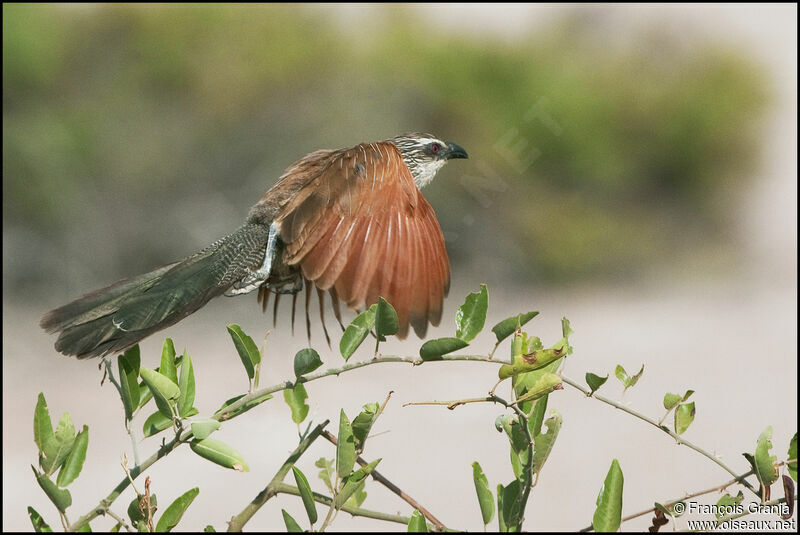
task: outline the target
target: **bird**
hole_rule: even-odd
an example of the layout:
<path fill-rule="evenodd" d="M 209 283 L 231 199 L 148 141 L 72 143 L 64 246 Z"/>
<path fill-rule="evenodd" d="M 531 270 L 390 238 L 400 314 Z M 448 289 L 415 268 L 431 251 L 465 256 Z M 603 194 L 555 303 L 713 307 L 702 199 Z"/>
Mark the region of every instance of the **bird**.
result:
<path fill-rule="evenodd" d="M 395 308 L 398 318 L 398 338 L 405 339 L 410 327 L 423 339 L 429 324 L 438 326 L 450 282 L 450 268 L 443 233 L 434 211 L 420 190 L 432 181 L 439 170 L 450 160 L 469 157 L 459 144 L 441 140 L 430 134 L 413 132 L 377 142 L 361 143 L 351 148 L 313 151 L 290 165 L 271 188 L 253 205 L 241 227 L 187 258 L 91 292 L 42 316 L 40 326 L 49 333 L 58 333 L 54 348 L 60 353 L 82 359 L 123 352 L 150 335 L 182 320 L 216 297 L 247 294 L 257 290 L 258 300 L 265 312 L 270 294 L 274 294 L 274 318 L 281 295 L 293 294 L 292 325 L 298 292 L 306 287 L 306 322 L 310 341 L 309 299 L 313 287 L 317 290 L 323 327 L 329 346 L 331 341 L 325 327 L 323 299 L 328 292 L 335 316 L 343 330 L 340 302 L 359 312 L 383 298 Z"/>

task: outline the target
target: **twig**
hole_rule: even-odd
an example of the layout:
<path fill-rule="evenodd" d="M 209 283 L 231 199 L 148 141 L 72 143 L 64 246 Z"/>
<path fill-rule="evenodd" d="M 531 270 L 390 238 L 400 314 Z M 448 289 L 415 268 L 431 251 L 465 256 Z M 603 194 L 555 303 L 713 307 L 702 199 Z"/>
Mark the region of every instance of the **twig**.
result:
<path fill-rule="evenodd" d="M 701 447 L 697 446 L 683 438 L 665 426 L 659 424 L 654 420 L 632 409 L 599 394 L 590 392 L 589 390 L 578 383 L 562 375 L 563 382 L 582 392 L 588 397 L 590 397 L 623 411 L 639 419 L 648 423 L 671 436 L 679 445 L 684 445 L 708 458 L 735 478 L 739 482 L 755 494 L 759 495 L 757 490 L 742 476 L 736 473 L 714 455 Z"/>
<path fill-rule="evenodd" d="M 329 422 L 328 419 L 317 426 L 302 440 L 294 451 L 289 456 L 266 487 L 248 504 L 242 512 L 232 518 L 229 524 L 228 531 L 239 532 L 254 514 L 271 498 L 277 494 L 275 488 L 277 484 L 281 483 L 284 478 L 288 473 L 290 469 L 320 435 L 325 427 Z"/>
<path fill-rule="evenodd" d="M 414 508 L 418 510 L 434 525 L 437 530 L 442 531 L 446 530 L 446 526 L 424 507 L 401 489 L 376 470 L 373 470 L 370 474 L 375 481 L 379 482 Z M 335 446 L 338 444 L 337 438 L 328 431 L 323 431 L 322 436 Z M 356 460 L 360 466 L 365 466 L 369 463 L 360 456 L 357 456 Z"/>
<path fill-rule="evenodd" d="M 106 509 L 103 514 L 108 516 L 115 520 L 119 524 L 121 528 L 127 530 L 125 531 L 131 532 L 135 531 L 126 522 L 122 517 L 113 513 L 110 509 Z"/>

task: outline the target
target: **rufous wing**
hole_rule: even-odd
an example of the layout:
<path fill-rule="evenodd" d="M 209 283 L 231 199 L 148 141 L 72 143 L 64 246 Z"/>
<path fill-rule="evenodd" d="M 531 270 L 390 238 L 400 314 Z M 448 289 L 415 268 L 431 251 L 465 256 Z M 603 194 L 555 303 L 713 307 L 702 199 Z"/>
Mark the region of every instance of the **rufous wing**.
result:
<path fill-rule="evenodd" d="M 331 154 L 327 164 L 283 206 L 276 220 L 281 226 L 281 239 L 285 246 L 282 260 L 289 265 L 299 265 L 304 276 L 322 290 L 328 290 L 351 308 L 359 310 L 377 302 L 379 295 L 391 303 L 397 311 L 400 327 L 397 336 L 405 338 L 410 323 L 418 336 L 424 337 L 429 323 L 437 326 L 441 320 L 443 300 L 449 290 L 449 262 L 441 229 L 432 208 L 419 191 L 397 148 L 388 142 L 361 145 Z"/>

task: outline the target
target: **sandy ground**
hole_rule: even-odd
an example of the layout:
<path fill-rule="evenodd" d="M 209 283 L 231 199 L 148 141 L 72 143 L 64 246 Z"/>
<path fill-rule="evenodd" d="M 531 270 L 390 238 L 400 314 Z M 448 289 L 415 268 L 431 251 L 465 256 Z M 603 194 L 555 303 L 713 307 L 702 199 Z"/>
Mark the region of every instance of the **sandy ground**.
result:
<path fill-rule="evenodd" d="M 770 66 L 780 91 L 778 108 L 766 134 L 770 146 L 764 169 L 742 200 L 741 263 L 731 268 L 732 275 L 710 279 L 687 273 L 683 279 L 655 280 L 641 286 L 545 291 L 535 287 L 513 287 L 501 280 L 486 280 L 490 290 L 490 326 L 509 312 L 536 309 L 542 312 L 529 327 L 547 343 L 559 339 L 562 314 L 572 320 L 574 353 L 566 363 L 564 374 L 580 382 L 587 370 L 603 375 L 620 363 L 630 371 L 645 363 L 644 379 L 624 395 L 613 375 L 603 392 L 656 419 L 662 415 L 662 394 L 694 389 L 698 416 L 684 437 L 718 456 L 739 473 L 748 470 L 740 452 L 753 451 L 758 434 L 768 425 L 774 426 L 774 453 L 783 458 L 797 423 L 797 294 L 796 9 L 752 8 L 712 12 L 706 7 L 691 16 L 697 21 L 718 18 L 708 25 L 713 32 L 737 31 Z M 427 507 L 450 527 L 480 529 L 480 515 L 474 494 L 470 463 L 480 461 L 492 487 L 512 480 L 506 438 L 493 429 L 500 407 L 476 404 L 451 411 L 435 407 L 402 407 L 403 402 L 481 396 L 495 383 L 495 366 L 481 363 L 431 364 L 415 368 L 398 364 L 382 364 L 308 384 L 312 419 L 337 421 L 340 407 L 353 417 L 363 403 L 384 399 L 390 389 L 395 392 L 366 449 L 367 459 L 383 458 L 380 471 Z M 79 362 L 54 355 L 51 338 L 36 328 L 40 314 L 52 303 L 20 304 L 3 300 L 3 530 L 30 530 L 25 507 L 31 505 L 57 526 L 57 515 L 34 481 L 28 465 L 37 462 L 31 427 L 37 392 L 44 391 L 53 418 L 68 410 L 77 425 L 90 425 L 89 455 L 82 475 L 72 486 L 71 520 L 88 511 L 121 480 L 120 455 L 132 449 L 123 428 L 121 403 L 111 386 L 98 387 L 101 375 L 94 362 Z M 530 530 L 574 530 L 589 525 L 597 494 L 612 458 L 618 459 L 625 474 L 624 514 L 730 480 L 726 471 L 650 426 L 568 388 L 551 396 L 550 406 L 564 415 L 562 431 L 528 505 L 525 527 Z M 280 396 L 239 419 L 226 423 L 216 436 L 234 446 L 249 460 L 250 473 L 229 472 L 197 457 L 185 447 L 146 472 L 163 505 L 195 485 L 202 490 L 180 527 L 198 530 L 211 523 L 219 530 L 261 490 L 296 444 L 297 433 Z M 197 376 L 197 406 L 202 414 L 211 414 L 223 400 L 245 390 L 248 384 L 223 324 L 234 321 L 257 338 L 268 328 L 252 298 L 219 299 L 187 320 L 163 333 L 192 354 Z M 292 376 L 292 355 L 305 345 L 305 336 L 290 337 L 285 316 L 268 341 L 262 384 L 273 384 Z M 300 499 L 278 496 L 253 517 L 249 529 L 282 530 L 281 508 L 304 520 Z M 452 336 L 454 312 L 467 291 L 476 290 L 478 282 L 456 272 L 443 323 L 432 335 Z M 409 506 L 371 481 L 365 508 L 409 514 Z M 319 440 L 299 463 L 317 490 L 322 490 L 312 463 L 320 456 L 333 457 L 333 448 Z M 389 530 L 398 526 L 340 515 L 332 528 L 336 530 Z M 143 343 L 144 363 L 156 366 L 162 338 L 158 336 Z M 388 342 L 385 353 L 416 354 L 419 341 Z M 342 357 L 321 347 L 319 330 L 314 339 L 327 367 L 339 366 Z M 478 352 L 493 345 L 489 329 L 472 343 Z M 151 455 L 158 442 L 149 438 L 138 445 L 143 457 Z M 128 489 L 113 509 L 122 514 L 134 494 Z M 648 517 L 624 525 L 628 529 L 647 529 Z M 112 520 L 99 519 L 95 529 L 112 527 Z M 369 358 L 364 348 L 353 359 Z"/>

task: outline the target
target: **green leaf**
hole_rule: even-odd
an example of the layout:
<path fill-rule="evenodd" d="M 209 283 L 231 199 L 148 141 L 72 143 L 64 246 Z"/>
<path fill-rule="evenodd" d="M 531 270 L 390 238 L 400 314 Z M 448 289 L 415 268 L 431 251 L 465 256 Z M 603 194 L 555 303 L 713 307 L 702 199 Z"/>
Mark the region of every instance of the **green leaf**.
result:
<path fill-rule="evenodd" d="M 339 478 L 343 480 L 352 472 L 356 458 L 355 442 L 352 427 L 349 420 L 342 409 L 340 412 L 340 420 L 336 451 L 336 471 Z"/>
<path fill-rule="evenodd" d="M 534 437 L 534 452 L 532 464 L 533 471 L 538 474 L 543 467 L 554 445 L 561 427 L 562 421 L 561 415 L 556 411 L 552 411 L 553 415 L 544 422 L 547 429 L 546 433 L 541 433 Z"/>
<path fill-rule="evenodd" d="M 181 364 L 179 383 L 180 393 L 177 404 L 178 414 L 183 417 L 187 417 L 193 406 L 195 398 L 195 380 L 192 361 L 187 352 L 184 352 Z"/>
<path fill-rule="evenodd" d="M 27 509 L 29 516 L 35 532 L 53 532 L 52 528 L 47 524 L 41 516 L 36 510 L 29 506 Z"/>
<path fill-rule="evenodd" d="M 300 377 L 317 369 L 323 364 L 318 353 L 314 349 L 306 348 L 301 350 L 295 355 L 294 362 L 294 370 L 296 377 Z"/>
<path fill-rule="evenodd" d="M 735 507 L 743 501 L 744 496 L 741 490 L 740 490 L 737 496 L 734 497 L 727 493 L 720 498 L 717 503 L 717 510 L 715 511 L 715 515 L 718 519 L 735 513 Z"/>
<path fill-rule="evenodd" d="M 506 338 L 515 332 L 517 328 L 525 324 L 540 313 L 537 311 L 532 311 L 507 318 L 496 324 L 492 329 L 496 336 L 497 340 L 497 344 L 499 344 Z"/>
<path fill-rule="evenodd" d="M 758 439 L 754 457 L 756 473 L 758 479 L 764 487 L 768 486 L 775 482 L 778 478 L 778 470 L 776 466 L 777 460 L 776 456 L 771 456 L 770 451 L 772 447 L 772 426 L 768 426 L 761 434 Z"/>
<path fill-rule="evenodd" d="M 479 293 L 471 293 L 466 297 L 465 302 L 457 311 L 456 316 L 456 337 L 468 343 L 476 337 L 484 327 L 488 305 L 488 292 L 485 284 L 481 284 Z"/>
<path fill-rule="evenodd" d="M 56 507 L 60 511 L 63 513 L 72 503 L 71 495 L 67 489 L 59 489 L 56 484 L 49 479 L 46 474 L 38 471 L 32 464 L 31 467 L 40 486 L 50 500 Z"/>
<path fill-rule="evenodd" d="M 159 373 L 170 379 L 173 383 L 178 384 L 178 378 L 175 360 L 175 355 L 176 355 L 173 342 L 170 338 L 166 338 L 163 344 L 162 350 L 161 361 L 159 369 Z"/>
<path fill-rule="evenodd" d="M 169 418 L 163 415 L 160 411 L 157 411 L 150 415 L 145 421 L 143 425 L 143 433 L 145 437 L 152 436 L 172 426 L 173 422 L 172 418 Z"/>
<path fill-rule="evenodd" d="M 439 338 L 437 339 L 429 340 L 422 345 L 419 352 L 423 361 L 441 360 L 441 356 L 463 348 L 468 346 L 468 342 L 458 338 Z"/>
<path fill-rule="evenodd" d="M 177 526 L 185 512 L 199 493 L 199 488 L 196 487 L 186 492 L 170 504 L 162 514 L 157 523 L 155 530 L 157 532 L 168 532 Z"/>
<path fill-rule="evenodd" d="M 287 389 L 283 391 L 284 399 L 291 409 L 292 419 L 294 423 L 299 424 L 304 421 L 309 411 L 309 406 L 304 402 L 308 397 L 306 390 L 302 383 L 297 383 L 293 389 Z"/>
<path fill-rule="evenodd" d="M 241 455 L 241 454 L 225 443 L 211 438 L 207 438 L 203 440 L 193 440 L 190 444 L 190 448 L 197 454 L 221 466 L 243 472 L 249 471 L 249 467 Z"/>
<path fill-rule="evenodd" d="M 77 532 L 92 532 L 90 524 L 88 522 L 86 523 L 85 523 L 80 527 L 75 531 Z"/>
<path fill-rule="evenodd" d="M 695 409 L 695 402 L 685 403 L 678 406 L 674 413 L 674 424 L 675 432 L 680 435 L 685 432 L 693 421 L 695 417 L 696 410 Z"/>
<path fill-rule="evenodd" d="M 170 379 L 160 373 L 145 367 L 140 367 L 140 374 L 145 383 L 153 394 L 156 404 L 163 415 L 172 419 L 173 414 L 170 408 L 176 403 L 180 396 L 180 389 L 178 385 Z"/>
<path fill-rule="evenodd" d="M 315 500 L 311 489 L 307 479 L 303 473 L 295 466 L 293 464 L 292 469 L 296 483 L 298 488 L 310 522 L 312 525 L 317 521 L 318 517 Z"/>
<path fill-rule="evenodd" d="M 624 479 L 622 471 L 617 460 L 618 459 L 614 459 L 598 495 L 596 503 L 596 509 L 593 516 L 593 529 L 597 532 L 616 532 L 619 528 L 621 523 L 622 499 Z"/>
<path fill-rule="evenodd" d="M 57 483 L 59 487 L 66 487 L 77 478 L 81 471 L 85 460 L 88 446 L 88 427 L 84 425 L 82 431 L 78 433 L 67 457 L 57 477 Z"/>
<path fill-rule="evenodd" d="M 505 487 L 498 486 L 498 517 L 502 509 L 502 523 L 504 523 L 507 531 L 520 531 L 521 526 L 519 525 L 522 519 L 522 512 L 520 509 L 520 497 L 522 490 L 519 480 L 515 479 Z M 502 506 L 500 500 L 501 488 L 502 490 Z"/>
<path fill-rule="evenodd" d="M 789 448 L 787 454 L 787 460 L 793 460 L 793 462 L 788 463 L 787 466 L 790 476 L 797 482 L 797 434 L 796 432 L 791 440 Z"/>
<path fill-rule="evenodd" d="M 47 450 L 51 448 L 54 443 L 55 439 L 51 420 L 44 395 L 40 391 L 34 413 L 34 440 L 41 454 L 44 454 Z"/>
<path fill-rule="evenodd" d="M 384 341 L 386 336 L 392 335 L 396 334 L 399 328 L 399 322 L 397 314 L 393 306 L 381 297 L 379 297 L 376 310 L 375 321 L 375 329 L 379 340 Z"/>
<path fill-rule="evenodd" d="M 407 532 L 421 532 L 425 533 L 428 532 L 427 525 L 424 517 L 419 510 L 414 510 L 409 520 L 408 524 L 408 528 Z"/>
<path fill-rule="evenodd" d="M 241 327 L 235 324 L 229 324 L 227 329 L 232 339 L 249 378 L 253 379 L 255 375 L 255 366 L 260 363 L 261 357 L 256 345 L 253 341 L 251 337 L 247 335 L 242 331 Z"/>
<path fill-rule="evenodd" d="M 73 446 L 75 438 L 75 430 L 69 413 L 64 413 L 59 422 L 53 435 L 52 440 L 47 443 L 44 451 L 40 456 L 40 464 L 46 475 L 50 476 L 64 464 Z"/>
<path fill-rule="evenodd" d="M 146 520 L 146 512 L 142 513 L 140 505 L 140 498 L 144 503 L 144 496 L 136 496 L 130 503 L 127 509 L 127 513 L 133 525 L 136 526 L 140 522 Z M 154 517 L 157 510 L 157 498 L 155 494 L 151 494 L 149 497 L 149 507 L 152 511 Z"/>
<path fill-rule="evenodd" d="M 668 411 L 676 407 L 681 401 L 681 397 L 679 394 L 669 393 L 664 394 L 663 404 L 664 408 Z"/>
<path fill-rule="evenodd" d="M 377 305 L 373 305 L 357 316 L 345 330 L 340 341 L 340 352 L 346 362 L 363 342 L 375 324 L 375 319 L 377 311 Z"/>
<path fill-rule="evenodd" d="M 343 484 L 340 492 L 336 494 L 334 504 L 337 509 L 341 508 L 355 492 L 362 488 L 365 481 L 368 476 L 382 460 L 379 458 L 353 472 L 343 480 Z"/>
<path fill-rule="evenodd" d="M 520 374 L 540 369 L 565 356 L 565 350 L 562 348 L 553 348 L 549 349 L 545 349 L 515 356 L 512 365 L 505 364 L 501 366 L 498 372 L 498 377 L 502 380 Z"/>
<path fill-rule="evenodd" d="M 492 493 L 488 486 L 488 479 L 484 474 L 479 463 L 476 461 L 472 463 L 474 484 L 479 504 L 484 525 L 487 525 L 494 518 L 495 507 L 494 498 Z"/>
<path fill-rule="evenodd" d="M 259 405 L 263 402 L 272 398 L 272 394 L 265 394 L 254 398 L 245 403 L 233 412 L 227 413 L 226 409 L 248 394 L 240 394 L 225 401 L 221 407 L 215 412 L 215 415 L 219 415 L 221 420 L 233 418 L 233 416 L 237 416 Z"/>
<path fill-rule="evenodd" d="M 529 414 L 528 422 L 529 434 L 534 438 L 540 434 L 549 396 L 546 395 L 539 398 L 534 402 Z"/>
<path fill-rule="evenodd" d="M 556 390 L 563 389 L 562 380 L 561 376 L 553 373 L 544 372 L 533 385 L 529 386 L 527 392 L 516 400 L 519 403 L 540 398 Z"/>
<path fill-rule="evenodd" d="M 215 528 L 211 525 L 206 525 L 203 531 L 206 532 L 216 532 Z"/>
<path fill-rule="evenodd" d="M 376 419 L 380 408 L 379 403 L 371 403 L 363 405 L 363 409 L 359 414 L 352 422 L 352 429 L 355 442 L 356 452 L 363 452 L 364 446 L 370 430 Z"/>
<path fill-rule="evenodd" d="M 288 532 L 302 532 L 304 531 L 300 525 L 296 521 L 286 510 L 282 509 L 282 515 Z"/>
<path fill-rule="evenodd" d="M 219 421 L 211 418 L 204 418 L 200 419 L 191 420 L 191 430 L 195 439 L 200 440 L 204 440 L 212 433 L 218 429 L 221 425 Z"/>
<path fill-rule="evenodd" d="M 608 373 L 605 377 L 601 377 L 595 374 L 589 372 L 585 374 L 585 379 L 587 384 L 591 389 L 590 395 L 599 389 L 608 379 Z"/>
<path fill-rule="evenodd" d="M 365 487 L 366 481 L 363 481 L 357 488 L 355 492 L 350 496 L 345 505 L 357 508 L 361 507 L 367 496 L 367 492 L 365 491 Z"/>
<path fill-rule="evenodd" d="M 138 382 L 139 397 L 138 408 L 140 408 L 147 404 L 153 397 L 152 392 L 146 385 L 144 381 Z"/>
<path fill-rule="evenodd" d="M 132 420 L 133 412 L 139 407 L 140 395 L 138 379 L 139 375 L 140 359 L 140 352 L 139 347 L 137 344 L 118 357 L 119 380 L 121 388 L 121 396 L 125 412 L 125 416 L 127 420 Z"/>
<path fill-rule="evenodd" d="M 508 527 L 505 522 L 503 510 L 504 510 L 504 502 L 503 498 L 504 494 L 504 488 L 502 484 L 498 484 L 497 489 L 497 501 L 498 523 L 498 532 L 508 532 Z"/>
<path fill-rule="evenodd" d="M 616 377 L 624 384 L 624 391 L 635 385 L 641 377 L 643 373 L 644 369 L 644 365 L 642 365 L 641 369 L 635 376 L 629 377 L 626 371 L 621 365 L 617 365 L 615 372 Z"/>
<path fill-rule="evenodd" d="M 333 480 L 334 468 L 334 463 L 333 459 L 327 459 L 321 456 L 315 463 L 316 467 L 321 469 L 318 475 L 320 479 L 324 482 L 329 491 L 333 494 L 334 492 Z"/>

